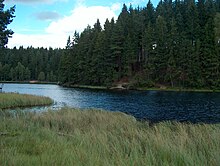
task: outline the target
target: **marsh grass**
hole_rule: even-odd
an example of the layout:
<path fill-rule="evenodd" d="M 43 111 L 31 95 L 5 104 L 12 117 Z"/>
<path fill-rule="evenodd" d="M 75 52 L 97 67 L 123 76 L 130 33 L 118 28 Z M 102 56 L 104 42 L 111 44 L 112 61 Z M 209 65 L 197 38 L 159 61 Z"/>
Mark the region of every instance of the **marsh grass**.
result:
<path fill-rule="evenodd" d="M 19 111 L 14 114 L 2 111 L 0 113 L 0 134 L 0 150 L 0 161 L 1 165 L 90 165 L 98 166 L 117 165 L 121 166 L 136 165 L 201 165 L 220 165 L 220 124 L 213 125 L 199 124 L 184 124 L 172 122 L 165 122 L 157 124 L 153 127 L 149 127 L 148 123 L 136 121 L 133 117 L 121 113 L 115 112 L 88 110 L 84 111 L 66 108 L 59 111 L 50 111 L 36 114 Z"/>
<path fill-rule="evenodd" d="M 49 97 L 37 96 L 25 94 L 9 93 L 0 93 L 0 109 L 6 109 L 10 108 L 25 107 L 37 106 L 44 105 L 49 105 L 53 103 L 53 102 Z"/>

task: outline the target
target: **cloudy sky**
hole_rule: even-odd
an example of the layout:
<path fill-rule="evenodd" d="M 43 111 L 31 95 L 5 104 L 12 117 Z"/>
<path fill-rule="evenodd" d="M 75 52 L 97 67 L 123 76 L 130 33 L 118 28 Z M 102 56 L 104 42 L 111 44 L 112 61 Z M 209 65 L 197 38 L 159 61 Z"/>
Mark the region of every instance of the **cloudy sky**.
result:
<path fill-rule="evenodd" d="M 15 32 L 13 36 L 9 41 L 7 46 L 10 48 L 22 46 L 26 47 L 30 46 L 37 47 L 42 47 L 63 48 L 65 47 L 68 36 L 73 34 L 75 30 L 81 32 L 88 25 L 93 26 L 98 17 L 102 25 L 108 17 L 110 20 L 113 16 L 116 19 L 121 10 L 123 3 L 127 4 L 127 5 L 131 4 L 135 7 L 139 5 L 141 7 L 146 6 L 148 0 L 84 0 L 5 0 L 6 9 L 13 5 L 16 5 L 16 11 L 14 21 L 8 27 Z M 157 4 L 158 0 L 150 0 L 155 5 Z"/>

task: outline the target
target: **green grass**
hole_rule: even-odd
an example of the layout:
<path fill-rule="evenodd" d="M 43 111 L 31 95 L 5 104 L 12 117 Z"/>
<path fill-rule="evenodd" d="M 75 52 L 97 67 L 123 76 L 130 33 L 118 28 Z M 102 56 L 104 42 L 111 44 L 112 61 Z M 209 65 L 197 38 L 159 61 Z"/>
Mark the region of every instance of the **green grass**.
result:
<path fill-rule="evenodd" d="M 166 122 L 150 127 L 147 122 L 142 122 L 136 121 L 133 117 L 123 114 L 123 113 L 91 110 L 83 111 L 72 109 L 64 108 L 59 111 L 50 111 L 38 114 L 18 111 L 12 114 L 7 111 L 0 111 L 0 161 L 1 165 L 76 165 L 106 166 L 111 165 L 127 166 L 132 165 L 142 166 L 151 165 L 201 165 L 199 166 L 208 165 L 220 165 L 220 124 L 213 125 L 199 124 L 185 124 Z"/>
<path fill-rule="evenodd" d="M 10 108 L 25 107 L 37 106 L 44 105 L 49 105 L 53 103 L 53 102 L 49 97 L 37 96 L 24 94 L 10 93 L 0 93 L 0 109 L 6 109 Z"/>

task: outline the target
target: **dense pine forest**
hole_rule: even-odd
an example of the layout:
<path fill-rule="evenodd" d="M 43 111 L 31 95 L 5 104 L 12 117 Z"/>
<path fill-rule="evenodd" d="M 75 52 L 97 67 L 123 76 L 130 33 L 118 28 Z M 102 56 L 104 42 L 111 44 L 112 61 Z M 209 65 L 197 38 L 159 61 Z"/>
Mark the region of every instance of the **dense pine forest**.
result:
<path fill-rule="evenodd" d="M 1 50 L 0 55 L 0 80 L 3 81 L 23 81 L 36 80 L 43 81 L 56 82 L 60 79 L 58 77 L 59 73 L 58 73 L 60 57 L 62 57 L 62 55 L 64 51 L 61 49 L 56 49 L 48 48 L 50 49 L 28 47 L 30 48 L 25 49 L 22 47 L 18 48 L 20 49 L 13 48 L 15 49 L 7 49 Z"/>
<path fill-rule="evenodd" d="M 35 49 L 31 47 L 26 49 L 21 47 L 19 48 L 1 50 L 0 61 L 0 80 L 27 80 L 58 81 L 62 83 L 66 83 L 82 85 L 98 85 L 111 86 L 118 83 L 128 83 L 130 87 L 159 87 L 163 86 L 168 87 L 195 88 L 220 89 L 220 83 L 220 0 L 200 0 L 196 2 L 192 0 L 177 1 L 165 0 L 159 2 L 155 9 L 150 0 L 144 8 L 123 5 L 122 9 L 117 20 L 111 19 L 106 21 L 103 28 L 98 20 L 93 26 L 86 27 L 82 33 L 77 32 L 67 40 L 67 45 L 65 49 L 45 49 L 41 48 Z"/>

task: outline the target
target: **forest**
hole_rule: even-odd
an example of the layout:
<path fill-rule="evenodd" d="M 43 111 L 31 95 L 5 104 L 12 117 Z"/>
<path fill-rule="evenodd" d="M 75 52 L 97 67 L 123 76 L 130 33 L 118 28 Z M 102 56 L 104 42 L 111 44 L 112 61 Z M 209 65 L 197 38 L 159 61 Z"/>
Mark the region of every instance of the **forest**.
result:
<path fill-rule="evenodd" d="M 35 48 L 31 47 L 25 48 L 21 47 L 17 49 L 16 48 L 12 49 L 5 49 L 0 52 L 0 80 L 3 81 L 26 81 L 35 80 L 52 82 L 56 82 L 60 79 L 58 78 L 59 64 L 60 58 L 64 52 L 62 49 L 42 48 Z"/>
<path fill-rule="evenodd" d="M 132 5 L 128 6 L 124 5 L 117 19 L 106 20 L 103 27 L 98 19 L 94 26 L 88 25 L 82 33 L 76 32 L 68 38 L 66 48 L 64 49 L 27 48 L 1 49 L 0 56 L 0 80 L 9 81 L 37 80 L 44 81 L 59 82 L 63 84 L 67 83 L 73 85 L 86 85 L 105 86 L 110 87 L 115 84 L 120 83 L 127 83 L 131 88 L 140 87 L 164 87 L 220 89 L 220 83 L 220 0 L 200 0 L 196 1 L 192 0 L 165 0 L 159 2 L 155 9 L 150 0 L 145 7 L 139 7 L 133 8 Z"/>

